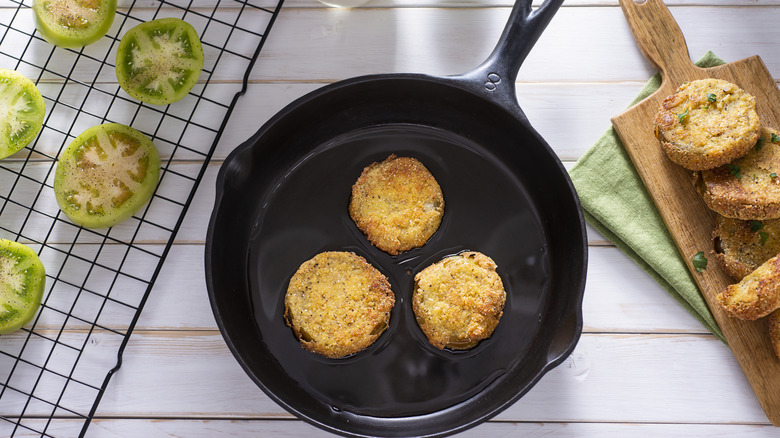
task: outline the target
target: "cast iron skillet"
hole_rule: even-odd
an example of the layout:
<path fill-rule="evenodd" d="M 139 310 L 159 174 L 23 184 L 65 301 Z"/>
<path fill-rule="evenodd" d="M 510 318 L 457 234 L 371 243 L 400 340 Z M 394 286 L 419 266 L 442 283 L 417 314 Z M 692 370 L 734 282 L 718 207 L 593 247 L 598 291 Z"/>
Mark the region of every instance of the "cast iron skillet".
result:
<path fill-rule="evenodd" d="M 548 0 L 532 13 L 531 0 L 518 0 L 496 49 L 484 63 L 468 74 L 446 77 L 417 74 L 369 75 L 339 82 L 310 93 L 287 106 L 228 156 L 218 175 L 216 201 L 206 240 L 206 279 L 213 312 L 227 344 L 248 375 L 272 399 L 297 416 L 325 430 L 348 436 L 441 436 L 461 431 L 494 416 L 520 398 L 548 371 L 563 361 L 576 346 L 582 327 L 581 306 L 586 272 L 587 244 L 583 218 L 574 189 L 557 156 L 530 125 L 515 100 L 514 82 L 520 65 L 563 0 Z M 388 329 L 369 348 L 344 359 L 328 359 L 302 349 L 283 319 L 283 300 L 288 281 L 302 262 L 325 250 L 347 250 L 364 257 L 388 277 L 396 297 Z M 471 350 L 459 352 L 433 349 L 417 326 L 410 304 L 414 275 L 429 264 L 464 250 L 480 251 L 495 259 L 508 295 L 503 317 L 493 335 Z M 439 181 L 446 201 L 442 225 L 425 246 L 392 257 L 371 246 L 347 215 L 351 187 L 365 166 L 393 154 L 419 158 Z"/>

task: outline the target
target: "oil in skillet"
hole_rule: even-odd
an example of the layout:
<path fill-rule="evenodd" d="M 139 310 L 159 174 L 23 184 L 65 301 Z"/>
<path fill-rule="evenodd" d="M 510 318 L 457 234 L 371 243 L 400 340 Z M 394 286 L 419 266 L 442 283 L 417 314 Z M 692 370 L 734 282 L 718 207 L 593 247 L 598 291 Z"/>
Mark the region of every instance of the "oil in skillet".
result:
<path fill-rule="evenodd" d="M 543 227 L 521 180 L 498 158 L 466 139 L 431 128 L 408 125 L 392 125 L 352 132 L 319 147 L 280 179 L 271 193 L 263 194 L 264 209 L 259 214 L 257 231 L 250 244 L 250 290 L 268 291 L 252 298 L 258 326 L 268 348 L 285 372 L 308 394 L 329 410 L 335 405 L 345 415 L 403 416 L 437 411 L 468 399 L 517 369 L 538 329 L 538 313 L 545 307 L 549 256 L 546 251 Z M 325 249 L 352 249 L 387 275 L 396 297 L 388 329 L 372 346 L 353 356 L 336 360 L 324 359 L 303 350 L 283 322 L 283 294 L 288 280 L 300 262 Z M 495 259 L 508 294 L 504 317 L 492 337 L 471 350 L 458 353 L 433 349 L 418 328 L 410 304 L 414 274 L 440 257 L 467 249 L 480 250 Z M 446 205 L 441 227 L 424 246 L 392 257 L 369 244 L 347 215 L 350 188 L 365 165 L 392 154 L 413 156 L 425 164 L 441 185 Z"/>

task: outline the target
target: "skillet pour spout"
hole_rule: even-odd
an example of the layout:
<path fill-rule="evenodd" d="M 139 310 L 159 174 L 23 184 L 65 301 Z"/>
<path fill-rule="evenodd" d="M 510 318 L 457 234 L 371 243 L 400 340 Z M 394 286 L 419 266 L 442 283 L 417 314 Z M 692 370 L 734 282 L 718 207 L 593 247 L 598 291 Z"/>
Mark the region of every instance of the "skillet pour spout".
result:
<path fill-rule="evenodd" d="M 289 104 L 230 154 L 218 173 L 216 199 L 206 239 L 206 279 L 212 309 L 225 341 L 247 374 L 271 399 L 296 416 L 327 431 L 350 437 L 385 436 L 445 436 L 473 427 L 509 407 L 532 388 L 547 371 L 564 361 L 577 344 L 582 328 L 582 301 L 587 267 L 587 244 L 583 215 L 571 181 L 556 154 L 527 121 L 515 98 L 514 82 L 519 66 L 563 0 L 549 0 L 532 12 L 530 0 L 518 0 L 495 51 L 471 73 L 444 77 L 420 74 L 393 74 L 356 77 L 323 87 Z M 303 350 L 284 320 L 284 297 L 289 280 L 300 264 L 318 253 L 331 250 L 355 252 L 387 276 L 396 299 L 387 329 L 371 347 L 345 358 L 331 359 Z M 446 256 L 467 250 L 479 251 L 494 259 L 508 295 L 503 315 L 493 335 L 468 351 L 439 350 L 431 346 L 418 326 L 410 305 L 415 273 Z M 444 194 L 445 212 L 439 229 L 424 246 L 392 256 L 371 246 L 347 214 L 351 187 L 365 166 L 391 155 L 416 157 L 433 173 Z"/>

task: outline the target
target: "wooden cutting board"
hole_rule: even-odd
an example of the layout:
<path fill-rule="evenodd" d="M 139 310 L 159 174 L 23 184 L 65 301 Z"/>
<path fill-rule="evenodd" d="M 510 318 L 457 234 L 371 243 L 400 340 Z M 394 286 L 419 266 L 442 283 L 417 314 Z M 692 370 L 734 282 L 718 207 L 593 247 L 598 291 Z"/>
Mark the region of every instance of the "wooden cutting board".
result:
<path fill-rule="evenodd" d="M 639 48 L 661 73 L 662 83 L 659 90 L 641 102 L 613 118 L 612 122 L 639 174 L 645 184 L 723 333 L 770 421 L 776 426 L 780 426 L 780 360 L 774 355 L 767 333 L 766 320 L 744 321 L 729 317 L 715 301 L 715 296 L 734 281 L 717 266 L 712 249 L 712 233 L 715 216 L 706 206 L 694 188 L 691 179 L 691 172 L 668 160 L 653 132 L 652 121 L 663 99 L 674 92 L 679 85 L 689 81 L 711 77 L 727 80 L 738 85 L 756 98 L 757 110 L 763 126 L 780 129 L 780 91 L 762 60 L 757 56 L 711 68 L 699 68 L 691 62 L 683 34 L 670 12 L 661 0 L 650 0 L 638 5 L 634 0 L 619 0 Z M 692 257 L 702 250 L 709 260 L 707 269 L 700 273 L 693 268 Z"/>

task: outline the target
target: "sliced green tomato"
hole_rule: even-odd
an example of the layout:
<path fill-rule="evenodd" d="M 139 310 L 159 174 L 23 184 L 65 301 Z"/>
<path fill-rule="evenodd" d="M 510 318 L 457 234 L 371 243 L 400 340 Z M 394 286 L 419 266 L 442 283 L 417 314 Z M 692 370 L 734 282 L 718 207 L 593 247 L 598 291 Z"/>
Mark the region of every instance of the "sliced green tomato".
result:
<path fill-rule="evenodd" d="M 36 27 L 46 41 L 57 46 L 68 48 L 76 48 L 85 46 L 98 40 L 109 30 L 116 14 L 117 0 L 33 0 L 32 6 Z"/>
<path fill-rule="evenodd" d="M 147 103 L 162 105 L 173 103 L 185 97 L 198 81 L 203 67 L 204 59 L 203 49 L 197 33 L 189 23 L 177 18 L 163 18 L 140 24 L 128 31 L 123 37 L 118 45 L 116 63 L 116 73 L 119 85 L 132 97 Z"/>
<path fill-rule="evenodd" d="M 0 69 L 0 158 L 4 158 L 18 151 L 31 142 L 41 130 L 45 113 L 45 103 L 39 90 L 33 82 L 21 74 L 12 70 Z"/>
<path fill-rule="evenodd" d="M 46 275 L 44 267 L 36 253 L 27 246 L 10 240 L 0 239 L 0 334 L 5 334 L 16 330 L 22 327 L 32 320 L 40 306 L 45 286 Z"/>
<path fill-rule="evenodd" d="M 130 217 L 142 207 L 151 197 L 159 180 L 160 160 L 157 150 L 151 140 L 139 131 L 121 124 L 109 123 L 88 128 L 70 144 L 61 155 L 55 172 L 54 189 L 59 207 L 69 219 L 77 225 L 89 228 L 106 228 L 119 223 Z"/>

